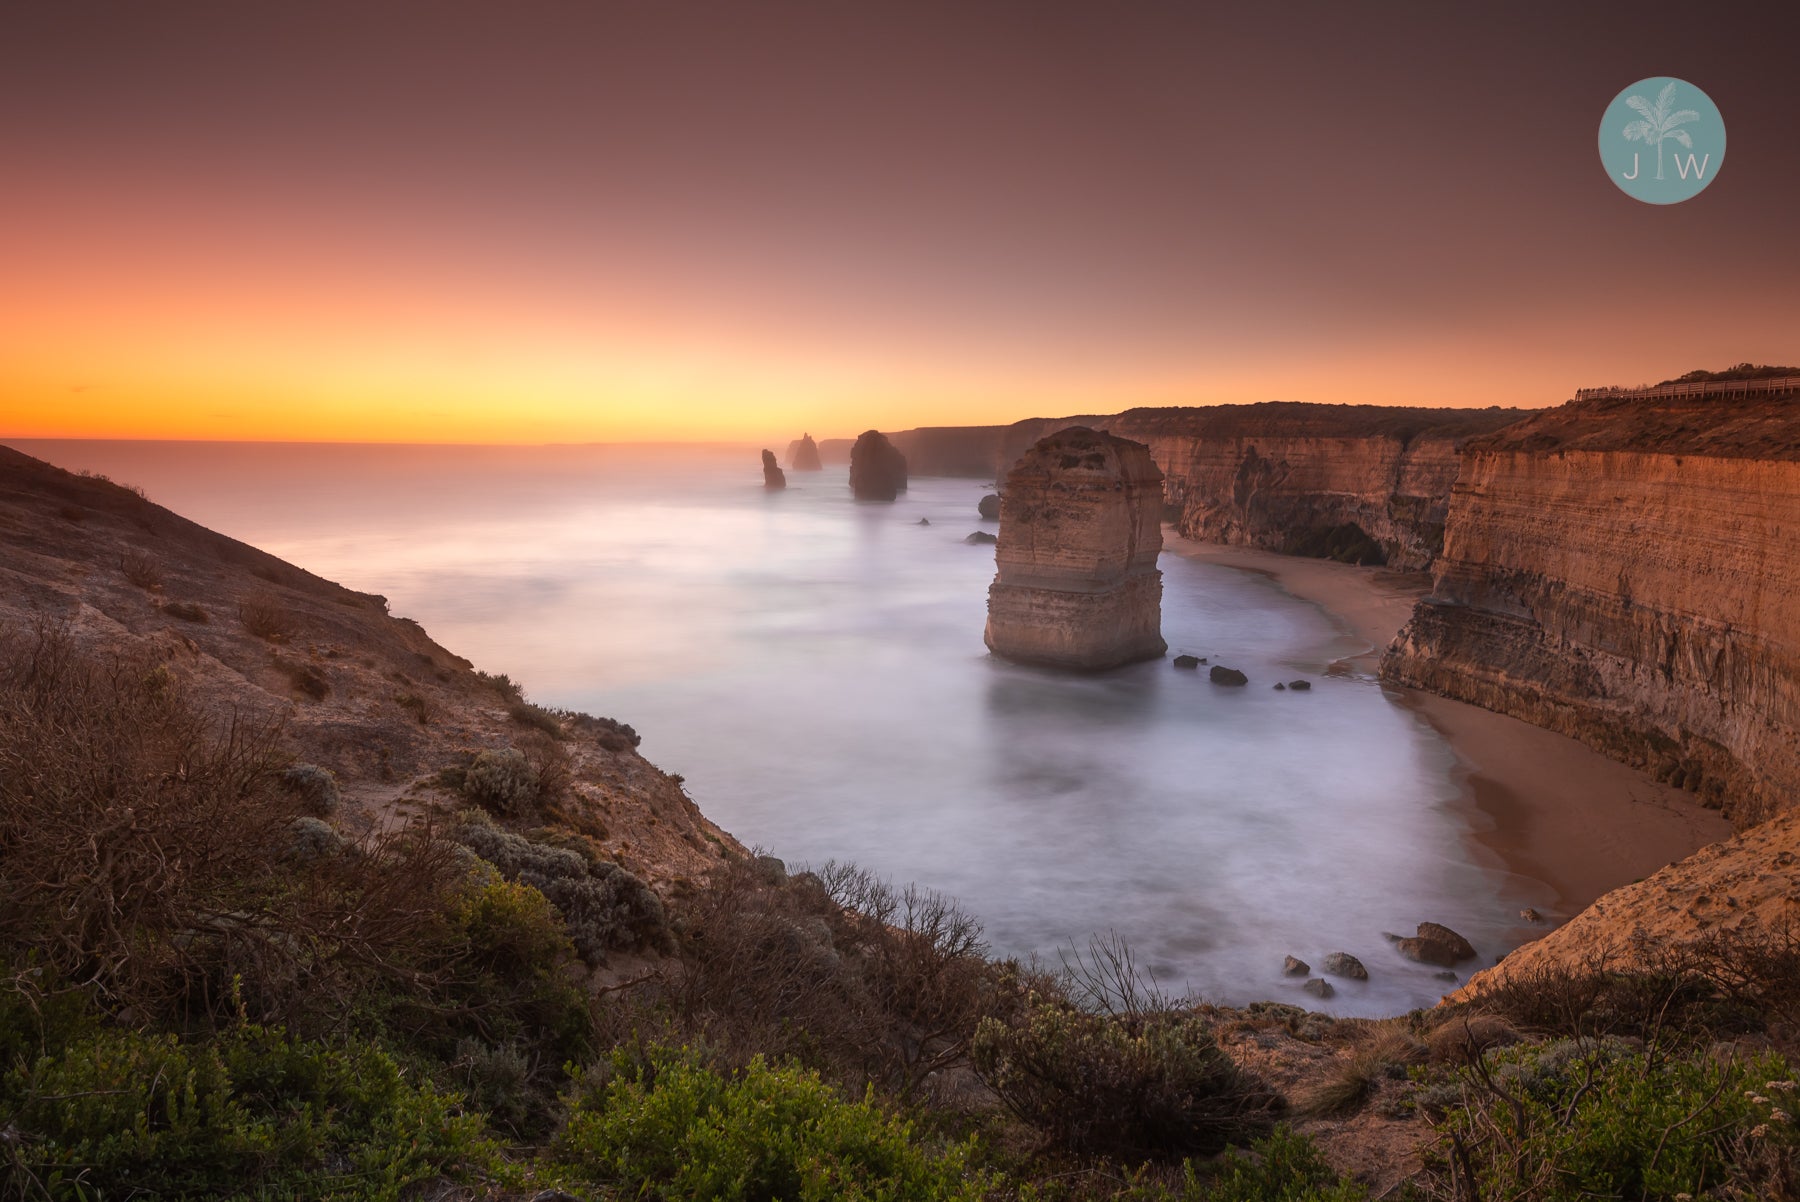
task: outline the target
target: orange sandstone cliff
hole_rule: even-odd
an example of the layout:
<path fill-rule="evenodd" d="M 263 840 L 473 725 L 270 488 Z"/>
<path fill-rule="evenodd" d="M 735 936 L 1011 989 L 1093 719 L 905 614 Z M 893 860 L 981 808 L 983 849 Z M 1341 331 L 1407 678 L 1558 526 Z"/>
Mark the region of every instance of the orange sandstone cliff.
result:
<path fill-rule="evenodd" d="M 1690 789 L 1744 826 L 1790 805 L 1800 793 L 1800 400 L 1787 396 L 1601 397 L 1572 402 L 1468 445 L 1453 492 L 1433 590 L 1390 650 L 1382 668 L 1387 679 L 1479 704 L 1573 736 L 1617 758 Z"/>
<path fill-rule="evenodd" d="M 917 474 L 986 476 L 999 480 L 1028 447 L 1051 432 L 1080 425 L 1143 443 L 1163 475 L 1167 513 L 1181 534 L 1196 539 L 1411 569 L 1427 567 L 1441 546 L 1450 490 L 1464 441 L 1500 428 L 1523 417 L 1522 410 L 1449 410 L 1272 402 L 1264 404 L 1129 410 L 1116 415 L 1027 420 L 1007 427 L 933 428 L 893 434 Z"/>

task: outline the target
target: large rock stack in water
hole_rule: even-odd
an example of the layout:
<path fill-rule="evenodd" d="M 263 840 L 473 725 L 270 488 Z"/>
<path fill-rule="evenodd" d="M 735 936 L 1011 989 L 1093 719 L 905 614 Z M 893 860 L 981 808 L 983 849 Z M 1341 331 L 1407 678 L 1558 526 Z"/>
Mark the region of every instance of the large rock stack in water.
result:
<path fill-rule="evenodd" d="M 788 459 L 790 470 L 800 472 L 819 471 L 823 469 L 818 446 L 809 433 L 804 433 L 801 439 L 791 442 L 788 448 Z"/>
<path fill-rule="evenodd" d="M 1048 436 L 1029 449 L 1008 474 L 1002 497 L 996 578 L 990 588 L 985 642 L 993 653 L 1012 660 L 1080 670 L 1102 669 L 1163 655 L 1167 647 L 1160 634 L 1161 575 L 1155 564 L 1161 549 L 1162 476 L 1145 445 L 1082 427 L 1072 427 Z"/>
<path fill-rule="evenodd" d="M 762 460 L 765 488 L 773 490 L 784 489 L 786 485 L 785 474 L 778 465 L 776 458 L 771 450 L 766 449 L 762 450 Z"/>
<path fill-rule="evenodd" d="M 857 500 L 894 501 L 899 492 L 907 489 L 907 462 L 903 454 L 880 433 L 871 429 L 860 435 L 852 448 L 849 481 Z"/>

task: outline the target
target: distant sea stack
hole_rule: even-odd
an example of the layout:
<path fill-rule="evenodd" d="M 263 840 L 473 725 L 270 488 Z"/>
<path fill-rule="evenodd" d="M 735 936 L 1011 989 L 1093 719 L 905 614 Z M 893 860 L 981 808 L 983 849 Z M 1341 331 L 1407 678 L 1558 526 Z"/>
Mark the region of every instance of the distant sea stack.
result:
<path fill-rule="evenodd" d="M 1082 427 L 1071 427 L 1048 436 L 1029 449 L 1008 474 L 1002 494 L 996 578 L 990 588 L 985 644 L 997 655 L 1016 661 L 1077 670 L 1098 670 L 1163 655 L 1167 647 L 1160 634 L 1161 575 L 1155 564 L 1161 548 L 1162 475 L 1145 445 Z"/>
<path fill-rule="evenodd" d="M 765 488 L 773 490 L 785 489 L 787 483 L 783 470 L 779 467 L 774 452 L 765 448 L 762 452 L 762 460 Z"/>
<path fill-rule="evenodd" d="M 859 436 L 851 451 L 849 484 L 858 500 L 894 501 L 898 493 L 907 489 L 907 460 L 879 431 L 869 430 Z"/>
<path fill-rule="evenodd" d="M 809 433 L 805 433 L 800 440 L 792 441 L 788 448 L 788 460 L 791 470 L 802 472 L 819 471 L 823 469 L 818 446 Z"/>

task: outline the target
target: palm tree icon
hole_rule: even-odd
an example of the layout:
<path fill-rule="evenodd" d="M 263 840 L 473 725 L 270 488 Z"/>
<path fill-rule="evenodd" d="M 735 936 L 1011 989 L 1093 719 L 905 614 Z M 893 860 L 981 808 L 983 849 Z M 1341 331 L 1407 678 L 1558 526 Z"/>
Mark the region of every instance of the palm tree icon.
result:
<path fill-rule="evenodd" d="M 1692 139 L 1687 131 L 1676 127 L 1699 118 L 1699 112 L 1688 109 L 1671 111 L 1677 83 L 1670 81 L 1659 93 L 1656 102 L 1652 104 L 1639 94 L 1626 98 L 1626 104 L 1642 115 L 1643 119 L 1631 122 L 1622 131 L 1628 141 L 1642 141 L 1657 146 L 1658 158 L 1656 180 L 1664 180 L 1662 143 L 1665 138 L 1673 139 L 1685 148 L 1692 149 Z"/>

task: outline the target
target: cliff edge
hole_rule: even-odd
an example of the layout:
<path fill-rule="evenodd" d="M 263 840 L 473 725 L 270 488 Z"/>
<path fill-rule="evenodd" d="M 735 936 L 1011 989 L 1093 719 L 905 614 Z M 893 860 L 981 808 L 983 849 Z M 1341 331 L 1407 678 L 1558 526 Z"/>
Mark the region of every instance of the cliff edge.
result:
<path fill-rule="evenodd" d="M 1385 678 L 1484 706 L 1581 739 L 1605 753 L 1689 789 L 1745 826 L 1793 804 L 1800 791 L 1800 399 L 1787 395 L 1599 396 L 1535 416 L 1464 448 L 1432 590 L 1389 651 L 1382 670 Z"/>
<path fill-rule="evenodd" d="M 533 707 L 505 675 L 488 675 L 433 641 L 415 620 L 389 615 L 386 598 L 345 588 L 158 507 L 129 486 L 71 473 L 0 446 L 0 630 L 26 633 L 43 623 L 64 627 L 78 647 L 147 656 L 178 677 L 222 726 L 237 716 L 280 719 L 285 747 L 295 759 L 330 771 L 342 796 L 339 822 L 352 830 L 392 830 L 413 818 L 465 804 L 443 782 L 479 751 L 518 750 L 542 785 L 531 816 L 577 831 L 607 858 L 654 883 L 702 876 L 741 847 L 700 812 L 678 783 L 637 754 L 635 731 L 612 720 Z"/>

